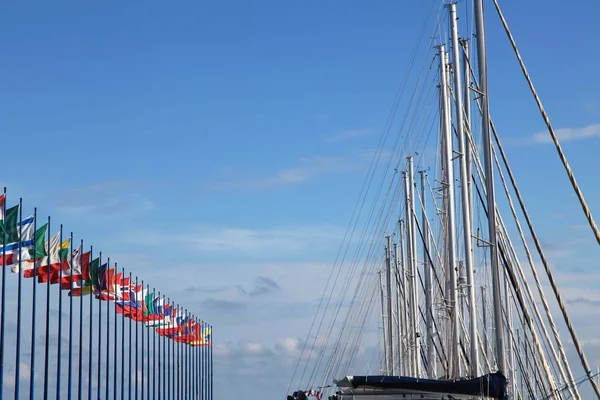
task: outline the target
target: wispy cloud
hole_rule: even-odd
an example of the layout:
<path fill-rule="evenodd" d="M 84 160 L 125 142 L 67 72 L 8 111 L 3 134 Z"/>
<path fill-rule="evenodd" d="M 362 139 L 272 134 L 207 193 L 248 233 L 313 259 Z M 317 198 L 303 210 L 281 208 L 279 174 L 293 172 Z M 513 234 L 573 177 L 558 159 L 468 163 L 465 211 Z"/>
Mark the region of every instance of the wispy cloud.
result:
<path fill-rule="evenodd" d="M 230 312 L 242 309 L 246 307 L 246 304 L 242 302 L 229 300 L 219 299 L 210 299 L 206 299 L 200 304 L 205 308 L 222 312 Z"/>
<path fill-rule="evenodd" d="M 354 159 L 340 156 L 313 156 L 298 159 L 297 166 L 282 169 L 271 175 L 263 177 L 221 182 L 210 186 L 214 190 L 237 189 L 264 189 L 308 182 L 322 175 L 353 172 L 363 168 L 364 164 Z"/>
<path fill-rule="evenodd" d="M 339 142 L 353 139 L 370 135 L 371 135 L 375 132 L 371 129 L 359 129 L 355 130 L 349 130 L 341 131 L 329 136 L 325 140 L 328 142 Z"/>
<path fill-rule="evenodd" d="M 580 140 L 600 136 L 600 124 L 592 124 L 587 126 L 578 128 L 564 128 L 556 129 L 555 132 L 560 142 L 564 142 L 576 140 Z M 552 139 L 548 131 L 542 131 L 532 135 L 532 136 L 521 142 L 521 144 L 545 144 L 552 143 Z"/>
<path fill-rule="evenodd" d="M 148 246 L 164 245 L 180 246 L 197 251 L 219 253 L 225 252 L 234 255 L 246 255 L 250 254 L 257 255 L 266 252 L 273 256 L 305 250 L 305 249 L 338 244 L 344 233 L 338 228 L 326 226 L 307 226 L 303 227 L 256 229 L 229 227 L 191 227 L 184 232 L 180 231 L 172 234 L 167 234 L 163 231 L 139 231 L 133 232 L 125 237 L 128 242 Z"/>
<path fill-rule="evenodd" d="M 154 204 L 151 199 L 145 196 L 141 193 L 142 189 L 149 184 L 139 181 L 115 180 L 108 180 L 110 181 L 98 182 L 86 186 L 75 187 L 61 191 L 54 201 L 59 212 L 78 215 L 85 214 L 98 214 L 102 215 L 113 214 L 117 214 L 134 210 L 139 211 L 148 211 L 154 209 Z"/>
<path fill-rule="evenodd" d="M 273 279 L 265 276 L 260 276 L 254 281 L 254 286 L 250 289 L 244 289 L 242 286 L 238 286 L 238 289 L 244 294 L 253 297 L 268 294 L 282 289 Z"/>
<path fill-rule="evenodd" d="M 577 297 L 577 298 L 566 300 L 567 305 L 568 304 L 580 304 L 592 306 L 593 308 L 597 309 L 598 306 L 600 306 L 600 300 L 591 300 L 587 298 L 581 297 Z"/>
<path fill-rule="evenodd" d="M 190 286 L 183 290 L 189 293 L 218 293 L 226 291 L 229 289 L 227 286 L 216 286 L 212 287 L 208 286 Z"/>

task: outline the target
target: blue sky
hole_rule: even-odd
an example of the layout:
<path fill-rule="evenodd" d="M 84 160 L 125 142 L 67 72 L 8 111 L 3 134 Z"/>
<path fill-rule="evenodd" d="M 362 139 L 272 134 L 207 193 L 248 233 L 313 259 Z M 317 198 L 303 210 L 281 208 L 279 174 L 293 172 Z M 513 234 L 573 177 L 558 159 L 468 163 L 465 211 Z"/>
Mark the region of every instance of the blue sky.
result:
<path fill-rule="evenodd" d="M 266 1 L 256 2 L 144 2 L 95 1 L 13 2 L 4 5 L 0 27 L 4 62 L 0 62 L 0 126 L 5 134 L 3 182 L 12 196 L 23 196 L 27 207 L 34 207 L 116 259 L 122 266 L 159 285 L 215 325 L 216 338 L 223 343 L 218 388 L 227 399 L 246 390 L 226 386 L 224 379 L 247 376 L 231 367 L 229 357 L 266 357 L 265 380 L 295 355 L 287 339 L 304 337 L 340 244 L 422 24 L 432 2 L 309 1 L 298 3 Z M 501 4 L 555 128 L 560 128 L 565 150 L 593 211 L 600 208 L 595 165 L 600 129 L 600 82 L 597 78 L 598 58 L 593 48 L 599 6 L 594 0 L 580 1 L 576 8 L 560 1 L 537 1 Z M 521 188 L 544 240 L 549 244 L 583 240 L 577 251 L 587 253 L 576 267 L 589 274 L 597 250 L 590 232 L 580 228 L 586 223 L 552 146 L 533 136 L 545 129 L 500 25 L 489 2 L 488 47 L 492 116 L 504 139 Z M 287 376 L 277 376 L 272 388 L 255 388 L 269 398 L 280 398 Z M 572 265 L 556 261 L 558 270 L 567 274 Z M 426 46 L 416 56 L 418 66 L 423 61 Z M 276 283 L 264 290 L 265 277 Z M 283 319 L 290 308 L 298 312 Z"/>

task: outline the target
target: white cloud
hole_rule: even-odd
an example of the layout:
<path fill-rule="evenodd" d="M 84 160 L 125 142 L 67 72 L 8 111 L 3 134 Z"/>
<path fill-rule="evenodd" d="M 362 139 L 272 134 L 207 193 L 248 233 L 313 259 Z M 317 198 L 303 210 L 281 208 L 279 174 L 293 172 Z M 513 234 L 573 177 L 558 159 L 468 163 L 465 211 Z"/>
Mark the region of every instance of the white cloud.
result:
<path fill-rule="evenodd" d="M 297 166 L 282 169 L 269 176 L 225 182 L 221 182 L 212 186 L 212 190 L 237 189 L 263 189 L 307 182 L 324 175 L 346 173 L 363 169 L 365 166 L 365 160 L 361 160 L 360 156 L 356 157 L 330 156 L 313 156 L 300 158 Z"/>
<path fill-rule="evenodd" d="M 555 132 L 560 142 L 564 142 L 600 136 L 600 124 L 592 124 L 587 126 L 579 128 L 564 128 L 556 129 Z M 551 137 L 548 131 L 544 131 L 533 134 L 531 138 L 536 143 L 552 143 Z"/>
<path fill-rule="evenodd" d="M 4 384 L 8 387 L 14 388 L 15 384 L 16 366 L 10 366 L 8 371 L 5 374 L 4 380 Z M 29 366 L 25 363 L 20 363 L 19 377 L 21 382 L 28 381 L 30 376 L 30 370 Z M 38 377 L 37 373 L 34 379 L 38 381 Z"/>
<path fill-rule="evenodd" d="M 247 355 L 262 355 L 266 351 L 265 347 L 261 344 L 259 343 L 249 342 L 245 344 L 245 351 Z"/>
<path fill-rule="evenodd" d="M 277 345 L 281 352 L 289 356 L 298 357 L 300 356 L 302 349 L 299 338 L 288 337 L 280 340 Z"/>

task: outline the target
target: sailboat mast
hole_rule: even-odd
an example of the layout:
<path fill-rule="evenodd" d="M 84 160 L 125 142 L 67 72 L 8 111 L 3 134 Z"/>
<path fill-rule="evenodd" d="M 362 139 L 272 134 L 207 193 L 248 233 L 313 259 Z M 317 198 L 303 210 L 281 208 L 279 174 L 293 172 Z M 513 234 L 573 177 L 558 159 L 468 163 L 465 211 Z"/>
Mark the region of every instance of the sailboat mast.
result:
<path fill-rule="evenodd" d="M 382 271 L 378 269 L 379 281 L 380 290 L 381 304 L 382 330 L 383 334 L 383 340 L 384 362 L 384 372 L 387 368 L 388 363 L 387 342 L 387 336 L 385 326 L 385 310 L 384 293 L 383 282 Z"/>
<path fill-rule="evenodd" d="M 469 201 L 470 197 L 468 184 L 469 178 L 467 167 L 467 161 L 466 157 L 468 138 L 465 138 L 462 93 L 462 85 L 457 22 L 456 3 L 448 3 L 451 28 L 452 50 L 454 85 L 454 92 L 456 101 L 455 110 L 456 117 L 455 122 L 458 140 L 461 187 L 461 194 L 463 229 L 464 249 L 465 264 L 467 283 L 468 288 L 467 295 L 469 314 L 470 352 L 470 377 L 477 377 L 478 369 L 477 332 L 475 293 L 473 270 L 472 247 L 472 230 L 470 220 L 470 206 Z"/>
<path fill-rule="evenodd" d="M 449 279 L 450 288 L 449 295 L 450 300 L 448 305 L 450 316 L 451 333 L 452 331 L 450 350 L 451 360 L 449 373 L 450 377 L 458 377 L 460 373 L 459 368 L 459 328 L 457 298 L 456 261 L 455 246 L 455 218 L 454 211 L 455 207 L 454 186 L 454 177 L 452 163 L 452 133 L 450 123 L 450 111 L 448 105 L 448 89 L 445 46 L 440 44 L 439 49 L 440 71 L 440 80 L 443 111 L 441 114 L 444 122 L 443 127 L 443 141 L 442 150 L 444 153 L 444 176 L 443 183 L 447 196 L 446 223 L 446 232 L 448 243 L 448 262 L 447 271 Z"/>
<path fill-rule="evenodd" d="M 393 314 L 392 299 L 392 278 L 391 241 L 391 236 L 387 236 L 386 259 L 386 271 L 387 317 L 387 344 L 388 348 L 387 352 L 388 356 L 387 363 L 387 370 L 389 374 L 394 374 L 393 331 L 392 318 Z"/>
<path fill-rule="evenodd" d="M 397 350 L 396 356 L 397 360 L 397 366 L 398 374 L 402 376 L 402 368 L 403 364 L 402 359 L 402 324 L 401 317 L 404 313 L 401 312 L 400 301 L 401 294 L 400 289 L 402 283 L 400 271 L 400 255 L 398 243 L 394 243 L 394 268 L 396 279 L 396 315 L 397 317 L 395 326 L 396 330 Z"/>
<path fill-rule="evenodd" d="M 463 49 L 463 64 L 462 62 L 463 74 L 464 96 L 463 103 L 465 127 L 465 147 L 464 154 L 466 163 L 467 177 L 466 183 L 469 196 L 469 222 L 468 222 L 472 230 L 473 223 L 473 219 L 472 215 L 473 209 L 472 191 L 471 152 L 472 139 L 471 116 L 471 107 L 470 88 L 471 78 L 469 64 L 469 41 L 467 39 L 461 41 Z M 472 260 L 474 255 L 472 248 L 471 256 Z"/>
<path fill-rule="evenodd" d="M 484 23 L 483 0 L 474 0 L 474 7 L 476 23 L 476 30 L 479 82 L 481 95 L 482 115 L 482 130 L 483 150 L 486 185 L 486 193 L 487 199 L 489 243 L 492 281 L 493 306 L 495 329 L 495 350 L 498 363 L 498 372 L 505 374 L 506 370 L 505 350 L 502 325 L 502 310 L 500 280 L 498 262 L 496 228 L 495 198 L 490 131 L 489 101 L 487 75 L 487 64 Z"/>
<path fill-rule="evenodd" d="M 426 204 L 426 181 L 427 175 L 425 170 L 419 171 L 421 177 L 420 181 L 421 185 L 421 203 L 422 217 L 423 243 L 424 284 L 425 288 L 425 301 L 426 347 L 426 357 L 427 361 L 426 376 L 429 378 L 434 378 L 435 372 L 435 361 L 433 341 L 433 315 L 432 300 L 433 296 L 432 292 L 431 263 L 429 262 L 428 251 L 430 244 Z"/>
<path fill-rule="evenodd" d="M 408 371 L 407 371 L 411 376 L 415 376 L 415 366 L 413 354 L 414 348 L 412 341 L 416 317 L 413 313 L 412 300 L 412 293 L 413 289 L 412 284 L 412 258 L 411 254 L 412 250 L 410 235 L 411 237 L 410 220 L 410 195 L 408 177 L 407 171 L 403 171 L 403 178 L 405 189 L 405 224 L 406 228 L 405 255 L 405 286 L 406 290 L 405 295 L 406 307 L 405 311 L 408 315 L 408 319 L 406 333 L 406 347 Z"/>
<path fill-rule="evenodd" d="M 420 336 L 419 328 L 418 299 L 418 287 L 417 283 L 418 271 L 418 263 L 416 239 L 415 202 L 413 156 L 407 157 L 408 165 L 409 204 L 411 205 L 407 211 L 410 215 L 406 218 L 410 223 L 410 239 L 411 253 L 410 251 L 411 258 L 410 262 L 411 270 L 411 302 L 413 318 L 413 331 L 411 332 L 414 342 L 414 346 L 413 357 L 415 369 L 415 377 L 421 377 L 421 371 Z"/>
<path fill-rule="evenodd" d="M 409 320 L 407 334 L 407 343 L 409 371 L 411 376 L 417 376 L 416 360 L 417 358 L 415 350 L 416 348 L 416 342 L 414 339 L 417 323 L 417 317 L 414 305 L 414 292 L 417 286 L 413 284 L 414 274 L 413 261 L 414 263 L 412 241 L 412 224 L 410 194 L 409 172 L 404 170 L 403 174 L 405 189 L 405 200 L 406 246 L 406 274 L 407 282 L 406 286 L 408 291 L 406 301 L 407 301 Z"/>
<path fill-rule="evenodd" d="M 406 223 L 400 219 L 399 224 L 400 259 L 401 274 L 402 304 L 403 311 L 401 316 L 402 320 L 401 326 L 402 336 L 402 340 L 405 344 L 400 347 L 400 353 L 399 355 L 402 359 L 402 365 L 403 367 L 402 374 L 407 375 L 411 373 L 412 362 L 410 362 L 410 347 L 407 340 L 410 329 L 410 317 L 407 298 L 408 294 L 407 275 L 408 277 L 407 268 L 407 260 L 405 246 L 405 229 Z"/>
<path fill-rule="evenodd" d="M 482 305 L 483 337 L 483 353 L 485 359 L 489 359 L 489 342 L 488 338 L 487 319 L 487 314 L 486 287 L 481 285 L 481 299 Z M 489 368 L 484 372 L 490 372 Z"/>

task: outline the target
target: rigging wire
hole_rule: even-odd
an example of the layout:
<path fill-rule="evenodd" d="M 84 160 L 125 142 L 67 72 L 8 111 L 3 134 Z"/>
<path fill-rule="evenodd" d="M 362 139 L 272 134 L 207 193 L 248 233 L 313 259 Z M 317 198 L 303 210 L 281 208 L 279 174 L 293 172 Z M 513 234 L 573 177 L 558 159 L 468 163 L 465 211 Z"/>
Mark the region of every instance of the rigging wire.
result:
<path fill-rule="evenodd" d="M 368 215 L 363 232 L 360 236 L 359 244 L 355 249 L 354 257 L 350 257 L 350 265 L 348 273 L 343 282 L 341 291 L 334 291 L 346 260 L 349 255 L 350 243 L 354 236 L 363 209 L 366 204 L 368 193 L 375 179 L 377 169 L 384 154 L 384 147 L 399 105 L 407 80 L 406 76 L 399 95 L 395 101 L 379 145 L 373 159 L 354 210 L 349 224 L 325 290 L 300 357 L 292 378 L 293 381 L 303 356 L 320 310 L 325 298 L 333 275 L 337 267 L 337 273 L 328 297 L 324 311 L 308 355 L 300 381 L 302 384 L 310 360 L 332 300 L 334 292 L 340 294 L 338 305 L 332 312 L 334 316 L 330 319 L 330 323 L 326 330 L 325 341 L 320 347 L 317 360 L 308 380 L 310 386 L 316 378 L 327 353 L 329 341 L 333 339 L 333 331 L 337 324 L 337 320 L 349 293 L 353 293 L 351 301 L 347 304 L 349 308 L 332 348 L 328 364 L 324 365 L 324 382 L 331 376 L 335 376 L 339 370 L 347 370 L 353 366 L 359 355 L 355 350 L 367 335 L 375 334 L 366 328 L 376 313 L 369 312 L 375 307 L 378 289 L 377 279 L 372 279 L 377 275 L 372 271 L 381 265 L 380 246 L 376 245 L 380 240 L 381 232 L 386 231 L 387 222 L 392 214 L 403 192 L 402 185 L 398 185 L 398 189 L 393 191 L 393 186 L 398 177 L 397 171 L 389 180 L 388 176 L 394 159 L 398 160 L 395 166 L 400 167 L 402 160 L 399 154 L 406 154 L 407 146 L 416 150 L 417 144 L 424 134 L 425 121 L 429 118 L 422 118 L 418 124 L 419 112 L 423 112 L 424 104 L 429 104 L 429 90 L 423 90 L 415 97 L 418 89 L 426 86 L 421 81 L 421 70 L 415 89 L 409 101 L 406 114 L 412 111 L 411 118 L 405 118 L 396 141 L 388 158 L 387 168 L 380 181 L 373 204 Z M 507 300 L 506 307 L 503 311 L 505 320 L 508 326 L 509 317 L 509 308 L 521 309 L 525 313 L 530 309 L 535 309 L 537 318 L 526 317 L 527 323 L 523 323 L 523 316 L 519 313 L 514 313 L 524 326 L 528 325 L 530 333 L 535 336 L 536 329 L 541 330 L 545 326 L 535 306 L 534 300 L 530 292 L 524 298 L 519 296 L 515 286 L 517 281 L 527 284 L 523 272 L 519 268 L 519 274 L 512 273 L 513 284 L 510 288 L 512 301 Z M 504 259 L 505 271 L 508 272 L 509 264 L 520 266 L 508 234 L 500 236 L 503 248 L 508 250 L 508 254 L 503 254 Z M 502 150 L 498 141 L 498 146 L 509 174 L 510 178 L 531 231 L 536 238 L 525 210 Z M 546 335 L 547 340 L 543 341 L 544 351 L 540 348 L 536 351 L 531 350 L 533 357 L 538 359 L 543 363 L 543 353 L 549 353 L 549 349 L 555 350 Z M 433 245 L 444 242 L 444 228 L 430 229 L 429 234 L 434 238 Z M 475 163 L 478 167 L 473 174 L 473 185 L 479 193 L 480 185 L 484 178 L 480 165 Z M 429 192 L 434 201 L 437 218 L 442 223 L 444 216 L 437 204 L 435 191 L 427 178 Z M 517 360 L 511 362 L 513 369 L 516 362 L 522 372 L 529 369 L 528 364 L 523 361 L 520 352 L 514 351 Z M 539 391 L 544 392 L 543 388 L 539 386 L 549 376 L 544 376 L 538 366 L 534 371 L 540 377 L 536 379 Z M 435 272 L 437 266 L 442 266 L 442 257 L 436 248 L 435 254 L 439 258 L 434 263 L 430 255 L 431 268 Z M 351 284 L 352 277 L 359 268 L 362 263 L 362 271 L 359 276 L 371 279 L 360 279 L 355 285 Z M 510 329 L 507 333 L 512 343 L 511 348 L 517 348 L 514 330 Z M 440 299 L 445 300 L 443 289 L 436 274 Z M 485 265 L 486 251 L 476 251 L 482 255 L 482 261 L 481 265 Z M 426 148 L 433 126 L 429 130 L 423 147 Z M 507 231 L 503 221 L 499 218 L 502 233 Z M 418 166 L 423 160 L 426 152 L 422 152 L 417 162 Z M 381 357 L 377 357 L 377 346 L 374 350 L 374 360 L 382 361 Z M 524 380 L 531 394 L 530 379 L 524 379 Z M 487 270 L 482 267 L 483 279 L 490 278 L 486 274 Z M 378 210 L 375 210 L 381 196 L 383 202 Z M 407 214 L 404 205 L 400 201 L 400 210 Z M 507 197 L 510 203 L 510 195 L 503 179 Z M 398 143 L 402 136 L 405 145 L 399 147 Z M 410 69 L 414 63 L 416 56 L 416 47 L 415 54 L 411 60 Z M 423 318 L 423 312 L 420 303 L 417 308 Z M 484 205 L 478 205 L 476 209 L 485 211 Z M 469 145 L 476 147 L 475 136 Z M 500 171 L 498 158 L 494 152 L 496 163 Z M 360 363 L 364 366 L 365 358 L 360 358 Z M 436 29 L 435 33 L 441 37 L 442 33 Z M 464 360 L 468 363 L 468 357 L 463 353 Z M 388 181 L 387 190 L 383 190 L 386 181 Z M 478 273 L 477 280 L 481 281 L 482 276 Z M 492 123 L 492 129 L 497 140 L 497 136 Z M 478 333 L 477 339 L 481 344 L 481 338 Z M 482 215 L 478 213 L 478 217 L 481 223 Z M 557 364 L 560 369 L 560 362 L 555 357 Z M 550 364 L 556 373 L 555 364 Z M 419 280 L 423 286 L 419 269 Z M 478 160 L 476 151 L 473 159 Z M 463 329 L 463 337 L 468 336 Z M 401 357 L 399 349 L 395 352 Z M 377 340 L 382 335 L 376 334 Z M 420 356 L 424 358 L 424 351 Z M 392 314 L 387 316 L 392 319 Z M 538 252 L 542 251 L 538 246 Z M 526 337 L 528 332 L 524 331 Z M 441 342 L 442 337 L 438 336 Z"/>
<path fill-rule="evenodd" d="M 421 42 L 425 27 L 427 26 L 427 21 L 423 26 L 421 33 L 421 38 L 417 43 L 414 49 L 409 66 L 402 84 L 398 92 L 397 99 L 388 120 L 388 126 L 381 138 L 377 151 L 374 153 L 368 173 L 362 188 L 345 235 L 331 272 L 325 289 L 307 336 L 309 339 L 314 327 L 317 317 L 322 306 L 333 274 L 337 266 L 338 274 L 333 286 L 337 283 L 337 279 L 351 240 L 354 235 L 359 218 L 358 217 L 362 211 L 366 201 L 366 195 L 372 183 L 375 172 L 375 167 L 381 157 L 383 150 L 383 146 L 388 136 L 392 121 L 397 109 L 397 106 L 406 86 L 406 84 L 417 54 L 418 46 Z M 327 301 L 323 315 L 313 342 L 311 348 L 311 353 L 314 347 L 332 297 L 333 290 L 330 290 L 330 295 Z M 308 338 L 305 342 L 288 387 L 288 392 L 293 382 L 299 366 L 306 349 Z M 429 11 L 429 18 L 433 9 L 434 0 Z M 306 370 L 306 365 L 300 381 L 302 381 Z M 344 253 L 340 263 L 339 260 L 342 252 Z M 352 223 L 355 216 L 354 225 Z M 346 249 L 343 250 L 346 243 Z"/>
<path fill-rule="evenodd" d="M 600 244 L 600 233 L 589 208 L 578 185 L 549 119 L 549 117 L 544 108 L 518 50 L 514 39 L 497 1 L 493 0 L 496 9 L 509 40 L 533 95 L 561 160 L 579 200 L 585 215 L 595 236 L 598 243 Z M 519 195 L 517 195 L 528 224 L 544 266 L 567 326 L 583 367 L 589 378 L 590 383 L 598 399 L 600 399 L 600 388 L 595 380 L 591 378 L 592 372 L 588 361 L 571 321 L 546 260 L 536 235 L 534 234 L 532 224 L 524 210 L 524 206 Z M 516 186 L 513 181 L 516 193 L 518 193 Z"/>
<path fill-rule="evenodd" d="M 381 212 L 380 211 L 379 220 L 381 220 L 382 214 L 381 216 Z M 376 223 L 375 226 L 376 227 L 377 225 L 381 225 L 381 223 Z M 372 251 L 373 246 L 371 244 L 371 253 Z M 376 236 L 374 235 L 370 235 L 374 238 Z M 365 243 L 365 241 L 360 241 L 363 243 Z M 374 240 L 373 238 L 372 242 L 372 244 Z"/>

